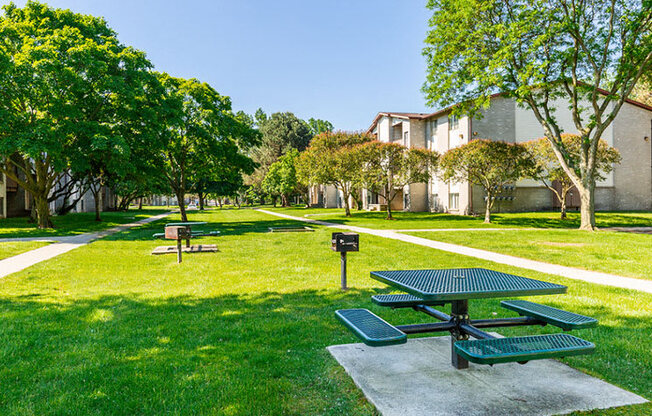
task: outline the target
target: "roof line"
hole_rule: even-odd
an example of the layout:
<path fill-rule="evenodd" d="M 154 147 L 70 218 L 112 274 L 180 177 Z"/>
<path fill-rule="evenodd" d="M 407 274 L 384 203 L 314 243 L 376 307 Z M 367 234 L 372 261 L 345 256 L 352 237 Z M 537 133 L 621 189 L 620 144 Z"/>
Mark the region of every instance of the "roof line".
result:
<path fill-rule="evenodd" d="M 418 119 L 422 120 L 437 116 L 450 111 L 460 103 L 457 103 L 432 113 L 408 113 L 386 112 L 379 112 L 376 116 L 367 130 L 366 133 L 371 133 L 378 120 L 383 116 L 410 119 Z M 625 102 L 652 112 L 652 106 L 646 104 L 626 97 Z M 610 92 L 601 88 L 595 88 L 598 92 L 604 95 L 610 95 Z M 489 96 L 490 99 L 508 94 L 504 92 L 499 93 L 495 93 Z M 411 114 L 411 117 L 405 114 Z"/>

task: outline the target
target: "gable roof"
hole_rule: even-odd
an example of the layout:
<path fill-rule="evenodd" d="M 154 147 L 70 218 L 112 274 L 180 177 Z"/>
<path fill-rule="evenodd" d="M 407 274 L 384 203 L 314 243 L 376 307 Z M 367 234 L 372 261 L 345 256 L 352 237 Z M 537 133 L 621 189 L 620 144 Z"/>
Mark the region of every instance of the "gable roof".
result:
<path fill-rule="evenodd" d="M 392 112 L 379 112 L 376 116 L 367 130 L 366 133 L 371 133 L 371 132 L 379 120 L 383 116 L 408 119 L 414 119 L 423 120 L 442 115 L 453 110 L 451 109 L 459 104 L 454 104 L 445 108 L 432 113 L 414 113 Z M 627 98 L 625 102 L 648 111 L 652 112 L 652 106 L 646 104 L 638 101 Z M 610 93 L 606 90 L 598 88 L 597 91 L 603 95 L 609 95 Z M 507 93 L 494 93 L 489 98 L 491 99 L 496 97 L 505 95 Z"/>

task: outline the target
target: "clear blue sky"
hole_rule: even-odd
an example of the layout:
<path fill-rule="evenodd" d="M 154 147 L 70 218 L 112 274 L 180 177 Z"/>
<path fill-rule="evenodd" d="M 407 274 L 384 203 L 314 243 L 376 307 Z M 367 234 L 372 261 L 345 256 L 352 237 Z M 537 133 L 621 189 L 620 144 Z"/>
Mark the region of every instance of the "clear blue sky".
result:
<path fill-rule="evenodd" d="M 157 70 L 181 77 L 194 77 L 209 83 L 221 93 L 232 98 L 234 109 L 252 113 L 260 106 L 267 112 L 291 111 L 303 118 L 315 117 L 330 120 L 337 129 L 350 130 L 366 129 L 378 111 L 427 112 L 421 88 L 425 78 L 425 63 L 421 53 L 429 16 L 424 0 L 200 0 L 192 1 L 168 0 L 49 0 L 48 5 L 103 17 L 118 34 L 122 42 L 145 51 Z M 14 1 L 20 7 L 24 1 Z"/>

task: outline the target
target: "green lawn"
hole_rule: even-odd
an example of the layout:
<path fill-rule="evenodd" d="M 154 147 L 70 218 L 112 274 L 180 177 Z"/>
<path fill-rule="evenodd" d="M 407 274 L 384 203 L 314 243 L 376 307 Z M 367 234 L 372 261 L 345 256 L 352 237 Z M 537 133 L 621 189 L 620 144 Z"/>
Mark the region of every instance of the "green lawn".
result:
<path fill-rule="evenodd" d="M 18 217 L 14 218 L 0 219 L 0 238 L 33 237 L 63 236 L 80 234 L 97 231 L 113 227 L 117 225 L 134 222 L 157 214 L 169 211 L 163 207 L 153 209 L 133 210 L 122 212 L 104 212 L 101 214 L 102 222 L 95 221 L 95 213 L 73 213 L 62 216 L 54 216 L 53 219 L 54 228 L 41 230 L 35 224 L 30 222 L 28 217 Z"/>
<path fill-rule="evenodd" d="M 45 246 L 49 244 L 48 242 L 41 242 L 31 241 L 29 242 L 0 242 L 0 260 L 20 254 L 37 248 Z"/>
<path fill-rule="evenodd" d="M 569 285 L 569 294 L 532 299 L 595 317 L 602 323 L 598 328 L 576 331 L 577 335 L 598 344 L 595 355 L 569 358 L 563 361 L 588 373 L 652 399 L 652 355 L 649 346 L 652 317 L 652 295 L 584 283 L 503 266 L 378 237 L 361 235 L 361 252 L 349 255 L 349 283 L 352 289 L 344 293 L 339 290 L 339 257 L 329 249 L 331 229 L 317 227 L 314 233 L 267 233 L 268 226 L 286 226 L 294 223 L 254 211 L 229 209 L 190 214 L 190 219 L 210 221 L 206 229 L 219 228 L 223 235 L 197 240 L 204 243 L 217 243 L 221 252 L 187 255 L 179 266 L 174 256 L 150 256 L 150 251 L 162 242 L 151 240 L 151 234 L 162 227 L 159 223 L 113 235 L 0 280 L 0 381 L 0 415 L 77 415 L 81 414 L 148 415 L 172 414 L 261 415 L 371 415 L 376 413 L 343 370 L 324 348 L 329 345 L 357 341 L 335 318 L 333 311 L 339 308 L 366 307 L 395 324 L 423 322 L 423 315 L 412 311 L 380 309 L 369 302 L 370 295 L 389 292 L 383 284 L 369 278 L 369 271 L 387 269 L 458 267 L 487 267 Z M 481 300 L 470 303 L 472 316 L 514 316 L 499 307 L 499 300 Z M 502 331 L 505 335 L 556 332 L 549 328 L 514 328 Z M 597 414 L 644 413 L 652 411 L 652 405 L 593 413 Z"/>
<path fill-rule="evenodd" d="M 352 216 L 347 218 L 343 209 L 333 209 L 293 207 L 289 208 L 265 208 L 273 211 L 306 218 L 342 224 L 381 229 L 422 229 L 455 228 L 578 228 L 580 223 L 579 213 L 575 212 L 568 213 L 568 220 L 559 220 L 559 213 L 553 212 L 534 212 L 494 214 L 492 217 L 493 223 L 485 225 L 483 217 L 464 216 L 439 213 L 399 212 L 393 213 L 395 220 L 385 220 L 386 212 L 372 212 L 352 210 Z M 596 217 L 597 227 L 624 227 L 645 226 L 652 227 L 652 212 L 597 212 Z"/>
<path fill-rule="evenodd" d="M 409 234 L 424 238 L 488 250 L 505 254 L 567 266 L 644 279 L 652 279 L 652 235 L 601 231 L 592 233 L 576 230 L 489 230 L 491 231 L 413 232 Z"/>

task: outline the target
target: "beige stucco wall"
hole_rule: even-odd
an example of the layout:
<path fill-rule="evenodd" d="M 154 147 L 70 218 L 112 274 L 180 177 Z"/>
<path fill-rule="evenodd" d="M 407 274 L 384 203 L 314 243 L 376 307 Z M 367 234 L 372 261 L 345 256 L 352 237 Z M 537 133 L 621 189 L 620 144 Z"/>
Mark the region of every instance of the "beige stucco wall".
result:
<path fill-rule="evenodd" d="M 613 123 L 613 145 L 620 151 L 622 159 L 621 163 L 615 166 L 613 174 L 614 186 L 613 209 L 622 210 L 652 210 L 652 112 L 625 102 Z M 643 137 L 649 137 L 646 142 Z"/>

